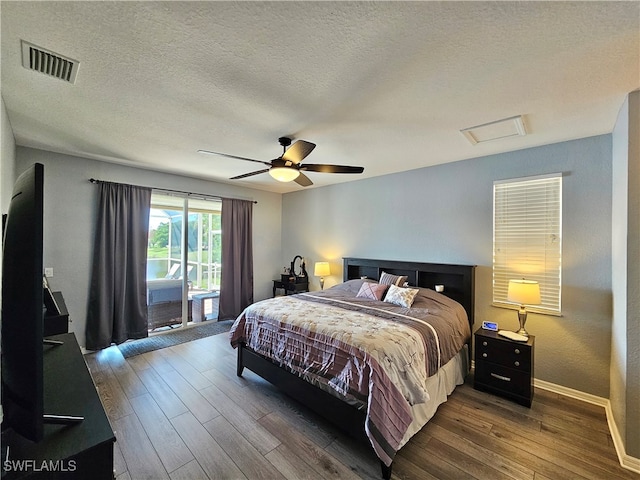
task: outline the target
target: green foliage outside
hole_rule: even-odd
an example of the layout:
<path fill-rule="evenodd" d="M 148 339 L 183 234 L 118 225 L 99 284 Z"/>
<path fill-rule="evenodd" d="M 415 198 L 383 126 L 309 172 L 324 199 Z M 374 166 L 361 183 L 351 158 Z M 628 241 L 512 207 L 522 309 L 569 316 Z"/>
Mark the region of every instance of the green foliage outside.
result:
<path fill-rule="evenodd" d="M 167 247 L 169 239 L 169 222 L 165 222 L 160 224 L 157 228 L 150 231 L 149 240 L 149 248 L 158 248 Z"/>
<path fill-rule="evenodd" d="M 208 244 L 209 230 L 216 232 L 221 231 L 221 220 L 220 215 L 196 214 L 190 214 L 188 223 L 189 235 L 189 251 L 197 250 L 198 215 L 202 215 L 202 241 L 203 249 L 208 249 Z M 164 222 L 160 223 L 157 228 L 150 231 L 149 238 L 149 249 L 167 247 L 169 243 L 169 235 L 172 234 L 172 244 L 177 245 L 181 243 L 181 232 L 180 217 L 178 216 L 174 222 L 172 230 L 170 233 L 170 222 Z M 214 235 L 213 240 L 213 249 L 214 253 L 220 249 L 220 235 Z M 211 226 L 208 225 L 211 217 Z"/>
<path fill-rule="evenodd" d="M 201 260 L 203 271 L 203 278 L 206 278 L 206 270 L 211 256 L 211 263 L 221 263 L 221 257 L 221 219 L 219 214 L 210 215 L 206 213 L 194 213 L 189 215 L 188 228 L 188 259 L 191 264 L 198 261 L 198 217 L 202 216 Z M 181 223 L 181 215 L 176 211 L 171 226 L 169 222 L 163 222 L 149 232 L 148 249 L 147 253 L 148 259 L 172 259 L 178 262 L 180 258 L 180 249 L 182 232 Z M 155 271 L 157 278 L 161 278 L 167 273 L 165 267 L 162 271 Z M 209 237 L 209 229 L 217 233 L 212 236 L 212 245 L 208 245 Z M 169 240 L 171 234 L 172 253 L 169 252 Z M 195 278 L 195 271 L 189 276 Z"/>
<path fill-rule="evenodd" d="M 165 260 L 168 256 L 168 249 L 165 245 L 165 247 L 152 247 L 150 246 L 147 251 L 147 256 L 149 259 L 160 258 L 165 258 Z"/>

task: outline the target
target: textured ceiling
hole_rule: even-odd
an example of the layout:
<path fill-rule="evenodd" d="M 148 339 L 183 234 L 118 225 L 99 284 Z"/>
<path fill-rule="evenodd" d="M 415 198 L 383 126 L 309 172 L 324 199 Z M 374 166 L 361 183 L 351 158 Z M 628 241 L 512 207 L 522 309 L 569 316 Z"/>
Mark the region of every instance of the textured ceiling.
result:
<path fill-rule="evenodd" d="M 254 163 L 196 153 L 199 148 L 268 161 L 282 154 L 277 138 L 286 135 L 318 144 L 306 162 L 365 166 L 364 175 L 307 174 L 318 186 L 611 132 L 619 109 L 627 93 L 640 87 L 640 2 L 62 2 L 1 2 L 1 89 L 17 144 L 219 181 L 262 168 Z M 22 68 L 19 48 L 21 39 L 81 62 L 75 86 Z M 516 115 L 523 115 L 529 135 L 471 145 L 459 130 Z M 282 184 L 263 173 L 234 183 L 280 193 L 303 188 L 294 183 Z"/>

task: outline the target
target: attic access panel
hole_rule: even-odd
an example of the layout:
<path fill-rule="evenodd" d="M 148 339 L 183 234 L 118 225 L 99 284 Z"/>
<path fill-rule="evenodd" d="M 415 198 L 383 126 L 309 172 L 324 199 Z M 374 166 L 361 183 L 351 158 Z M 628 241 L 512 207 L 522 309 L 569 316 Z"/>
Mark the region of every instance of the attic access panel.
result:
<path fill-rule="evenodd" d="M 516 136 L 523 136 L 527 134 L 522 115 L 516 116 L 464 129 L 460 131 L 473 145 L 489 141 Z"/>

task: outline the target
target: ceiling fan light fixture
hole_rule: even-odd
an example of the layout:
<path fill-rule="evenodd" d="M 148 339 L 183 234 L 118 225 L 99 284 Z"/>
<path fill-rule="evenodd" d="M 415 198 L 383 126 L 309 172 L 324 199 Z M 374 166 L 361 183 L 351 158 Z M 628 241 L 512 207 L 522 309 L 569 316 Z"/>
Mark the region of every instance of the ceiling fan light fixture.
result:
<path fill-rule="evenodd" d="M 300 172 L 296 169 L 288 167 L 273 167 L 269 169 L 269 175 L 276 180 L 282 182 L 289 182 L 295 180 L 299 176 Z"/>

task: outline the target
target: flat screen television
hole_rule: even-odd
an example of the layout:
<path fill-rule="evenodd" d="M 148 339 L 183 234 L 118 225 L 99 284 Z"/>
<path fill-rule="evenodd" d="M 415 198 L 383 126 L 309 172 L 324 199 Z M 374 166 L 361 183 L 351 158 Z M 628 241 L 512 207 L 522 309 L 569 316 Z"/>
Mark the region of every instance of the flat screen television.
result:
<path fill-rule="evenodd" d="M 21 174 L 15 183 L 4 227 L 2 268 L 1 355 L 1 379 L 3 416 L 2 431 L 10 429 L 22 436 L 35 442 L 42 441 L 45 423 L 67 424 L 82 421 L 82 417 L 69 416 L 44 413 L 44 373 L 43 362 L 46 357 L 46 349 L 54 348 L 59 342 L 44 339 L 44 318 L 45 314 L 43 277 L 44 223 L 44 165 L 37 163 Z"/>
<path fill-rule="evenodd" d="M 44 165 L 35 164 L 18 177 L 14 187 L 4 229 L 2 271 L 1 363 L 3 420 L 2 429 L 12 428 L 15 432 L 35 442 L 40 441 L 43 435 L 43 285 L 43 249 Z"/>

